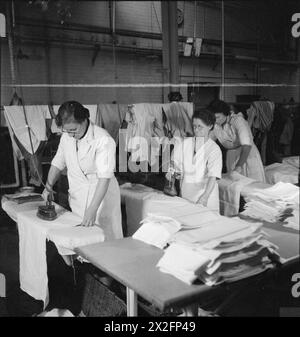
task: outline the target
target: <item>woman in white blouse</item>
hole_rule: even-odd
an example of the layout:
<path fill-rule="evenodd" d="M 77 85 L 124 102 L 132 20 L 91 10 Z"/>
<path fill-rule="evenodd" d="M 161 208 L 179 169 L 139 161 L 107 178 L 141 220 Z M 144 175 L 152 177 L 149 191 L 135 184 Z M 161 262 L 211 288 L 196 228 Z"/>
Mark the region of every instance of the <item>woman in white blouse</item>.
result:
<path fill-rule="evenodd" d="M 81 226 L 89 226 L 98 225 L 103 229 L 106 239 L 122 238 L 123 234 L 122 232 L 121 215 L 120 190 L 114 174 L 116 145 L 113 139 L 106 130 L 95 125 L 89 119 L 89 110 L 82 106 L 79 102 L 73 101 L 69 101 L 64 103 L 60 106 L 56 120 L 57 125 L 62 128 L 63 133 L 61 137 L 57 152 L 52 161 L 47 180 L 46 187 L 43 193 L 45 200 L 62 172 L 66 167 L 69 186 L 69 204 L 73 212 L 82 218 Z"/>
<path fill-rule="evenodd" d="M 216 118 L 216 123 L 210 135 L 212 139 L 217 140 L 227 149 L 226 158 L 226 164 L 227 172 L 234 171 L 260 182 L 265 182 L 265 174 L 260 154 L 256 146 L 253 141 L 253 137 L 247 121 L 246 121 L 241 113 L 235 114 L 231 112 L 228 104 L 220 100 L 214 100 L 209 104 L 208 109 L 214 113 Z"/>
<path fill-rule="evenodd" d="M 209 131 L 213 128 L 215 121 L 215 115 L 206 109 L 196 110 L 192 118 L 194 136 L 185 138 L 176 142 L 173 154 L 174 169 L 180 176 L 180 196 L 193 202 L 201 204 L 211 209 L 219 212 L 219 196 L 218 187 L 216 179 L 221 178 L 222 164 L 222 154 L 220 148 L 213 140 L 209 138 Z M 170 174 L 166 174 L 167 179 L 170 179 Z"/>

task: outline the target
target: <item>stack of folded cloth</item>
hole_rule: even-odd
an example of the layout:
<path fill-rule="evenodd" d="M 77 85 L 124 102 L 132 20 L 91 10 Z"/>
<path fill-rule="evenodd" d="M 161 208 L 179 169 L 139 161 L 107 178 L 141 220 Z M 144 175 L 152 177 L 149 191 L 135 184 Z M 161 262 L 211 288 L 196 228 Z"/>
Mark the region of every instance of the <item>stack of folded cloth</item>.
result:
<path fill-rule="evenodd" d="M 245 200 L 246 201 L 245 210 L 241 214 L 252 218 L 261 220 L 269 222 L 277 222 L 284 221 L 288 217 L 292 215 L 293 211 L 299 209 L 299 187 L 289 183 L 278 182 L 278 183 L 269 188 L 254 192 L 246 197 Z"/>
<path fill-rule="evenodd" d="M 136 231 L 132 237 L 138 240 L 143 241 L 148 244 L 153 245 L 159 248 L 164 248 L 167 244 L 170 239 L 174 234 L 180 230 L 181 224 L 176 220 L 170 217 L 166 216 L 153 214 L 149 213 L 147 217 L 141 221 L 142 226 Z"/>
<path fill-rule="evenodd" d="M 176 233 L 169 242 L 170 244 L 165 250 L 163 257 L 159 260 L 157 267 L 163 272 L 171 274 L 186 283 L 191 284 L 198 280 L 210 286 L 226 282 L 233 282 L 254 275 L 258 274 L 274 266 L 274 263 L 280 262 L 280 257 L 277 252 L 278 248 L 267 240 L 266 235 L 261 229 L 261 224 L 250 224 L 241 220 L 221 218 L 212 224 L 197 229 L 183 230 Z"/>

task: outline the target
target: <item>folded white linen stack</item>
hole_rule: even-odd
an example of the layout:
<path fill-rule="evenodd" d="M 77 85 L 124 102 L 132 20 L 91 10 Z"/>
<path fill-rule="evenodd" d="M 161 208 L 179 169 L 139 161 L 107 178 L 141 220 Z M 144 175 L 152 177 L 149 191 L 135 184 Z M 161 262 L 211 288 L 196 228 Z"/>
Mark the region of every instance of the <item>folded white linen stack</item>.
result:
<path fill-rule="evenodd" d="M 174 234 L 180 230 L 181 224 L 176 220 L 170 217 L 161 215 L 153 214 L 148 214 L 148 217 L 147 217 L 141 221 L 142 225 L 134 234 L 132 237 L 135 239 L 137 239 L 149 244 L 153 245 L 159 248 L 164 248 L 167 244 L 170 239 Z"/>
<path fill-rule="evenodd" d="M 276 251 L 278 248 L 267 240 L 266 235 L 261 229 L 261 224 L 250 224 L 240 220 L 230 219 L 228 223 L 224 223 L 224 219 L 222 219 L 211 226 L 206 226 L 202 228 L 183 231 L 178 232 L 173 238 L 173 240 L 156 266 L 162 271 L 171 274 L 186 283 L 191 284 L 198 279 L 207 285 L 211 286 L 225 282 L 232 282 L 260 273 L 273 266 L 273 261 L 279 261 L 280 257 Z"/>
<path fill-rule="evenodd" d="M 266 182 L 272 185 L 278 183 L 276 182 L 281 182 L 294 184 L 298 184 L 299 180 L 299 168 L 295 166 L 297 164 L 291 165 L 288 161 L 284 161 L 281 163 L 277 163 L 277 162 L 269 165 L 265 167 Z"/>
<path fill-rule="evenodd" d="M 253 218 L 258 219 L 269 222 L 276 222 L 285 220 L 288 217 L 296 210 L 299 209 L 299 187 L 289 183 L 278 182 L 278 183 L 269 188 L 259 191 L 253 193 L 249 195 L 245 198 L 246 202 L 245 209 L 241 214 Z"/>
<path fill-rule="evenodd" d="M 282 163 L 290 165 L 298 169 L 300 168 L 300 157 L 298 156 L 290 156 L 292 157 L 287 157 L 282 160 Z"/>

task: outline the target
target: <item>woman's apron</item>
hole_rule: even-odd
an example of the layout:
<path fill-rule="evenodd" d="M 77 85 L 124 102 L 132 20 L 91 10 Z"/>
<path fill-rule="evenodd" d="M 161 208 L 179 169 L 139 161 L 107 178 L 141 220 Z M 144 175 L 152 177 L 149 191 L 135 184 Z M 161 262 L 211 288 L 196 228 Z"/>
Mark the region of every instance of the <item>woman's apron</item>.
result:
<path fill-rule="evenodd" d="M 69 204 L 73 212 L 83 218 L 85 211 L 92 201 L 98 181 L 97 173 L 88 173 L 83 171 L 80 166 L 77 152 L 75 147 L 72 152 L 74 151 L 73 159 L 71 163 L 67 165 L 68 170 L 67 174 L 69 183 Z M 121 205 L 119 185 L 114 175 L 110 180 L 107 191 L 98 209 L 95 223 L 101 228 L 103 229 L 105 236 L 105 240 L 117 239 L 123 237 L 122 228 Z M 86 156 L 84 160 L 89 160 L 88 156 Z"/>
<path fill-rule="evenodd" d="M 208 181 L 208 177 L 206 177 L 206 162 L 204 159 L 205 144 L 204 143 L 194 156 L 193 152 L 194 150 L 193 141 L 193 137 L 189 138 L 186 138 L 184 142 L 182 155 L 183 161 L 181 166 L 183 173 L 183 177 L 181 183 L 181 191 L 180 196 L 192 202 L 197 203 L 199 198 L 204 192 L 206 188 Z M 208 199 L 207 206 L 210 209 L 219 212 L 219 197 L 218 186 L 216 182 L 214 187 Z"/>

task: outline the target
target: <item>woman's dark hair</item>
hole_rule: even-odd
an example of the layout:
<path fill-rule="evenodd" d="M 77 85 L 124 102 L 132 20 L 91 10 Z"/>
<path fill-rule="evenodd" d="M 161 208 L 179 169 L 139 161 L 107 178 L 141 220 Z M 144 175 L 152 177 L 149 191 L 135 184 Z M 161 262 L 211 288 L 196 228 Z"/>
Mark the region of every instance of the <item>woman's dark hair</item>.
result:
<path fill-rule="evenodd" d="M 89 110 L 83 106 L 83 105 L 76 101 L 67 101 L 62 104 L 59 108 L 58 113 L 55 119 L 56 121 L 57 126 L 60 127 L 64 124 L 74 119 L 76 122 L 81 123 L 85 120 L 89 118 L 90 114 L 89 115 Z"/>
<path fill-rule="evenodd" d="M 225 102 L 221 100 L 217 99 L 216 99 L 212 101 L 211 101 L 207 107 L 207 109 L 214 113 L 214 114 L 218 113 L 222 113 L 227 116 L 230 115 L 230 109 L 229 105 Z"/>
<path fill-rule="evenodd" d="M 192 120 L 196 118 L 199 119 L 204 122 L 205 125 L 210 126 L 214 126 L 216 119 L 215 115 L 210 110 L 203 108 L 204 109 L 199 109 L 195 111 L 192 117 Z"/>

